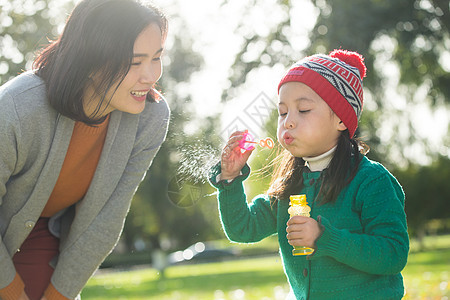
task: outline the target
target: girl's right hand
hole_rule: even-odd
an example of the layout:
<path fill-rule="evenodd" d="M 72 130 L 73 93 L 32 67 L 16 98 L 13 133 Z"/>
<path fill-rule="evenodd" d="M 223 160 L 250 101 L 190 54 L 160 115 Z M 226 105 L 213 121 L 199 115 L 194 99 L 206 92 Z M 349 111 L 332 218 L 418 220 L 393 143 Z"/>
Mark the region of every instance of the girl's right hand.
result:
<path fill-rule="evenodd" d="M 233 179 L 239 175 L 241 170 L 244 166 L 248 159 L 254 149 L 250 150 L 246 150 L 243 154 L 239 145 L 239 141 L 243 139 L 244 135 L 247 131 L 235 131 L 230 137 L 227 143 L 222 152 L 221 161 L 221 180 L 229 180 Z"/>

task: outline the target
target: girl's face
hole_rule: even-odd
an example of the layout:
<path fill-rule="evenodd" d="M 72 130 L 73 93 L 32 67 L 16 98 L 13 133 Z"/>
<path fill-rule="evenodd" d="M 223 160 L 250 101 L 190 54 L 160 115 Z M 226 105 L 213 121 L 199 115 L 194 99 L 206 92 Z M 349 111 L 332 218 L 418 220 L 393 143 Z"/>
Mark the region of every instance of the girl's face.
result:
<path fill-rule="evenodd" d="M 287 82 L 280 87 L 279 98 L 278 139 L 282 146 L 290 152 L 294 157 L 312 157 L 320 155 L 326 152 L 335 146 L 342 131 L 346 129 L 345 125 L 341 121 L 334 113 L 325 101 L 313 90 L 305 84 L 300 82 Z"/>
<path fill-rule="evenodd" d="M 145 107 L 147 95 L 161 76 L 162 72 L 162 68 L 161 57 L 163 49 L 163 38 L 159 26 L 155 24 L 149 24 L 139 35 L 134 43 L 132 64 L 127 74 L 116 90 L 114 85 L 107 93 L 105 102 L 100 109 L 101 114 L 99 117 L 104 116 L 115 110 L 135 114 L 141 113 Z M 101 74 L 96 74 L 93 78 L 93 84 L 87 88 L 86 95 L 94 95 L 93 100 L 85 104 L 86 115 L 89 116 L 93 114 L 102 96 L 95 92 L 96 80 L 96 76 L 101 76 Z M 88 96 L 83 99 L 93 99 Z M 107 104 L 109 98 L 111 101 Z"/>

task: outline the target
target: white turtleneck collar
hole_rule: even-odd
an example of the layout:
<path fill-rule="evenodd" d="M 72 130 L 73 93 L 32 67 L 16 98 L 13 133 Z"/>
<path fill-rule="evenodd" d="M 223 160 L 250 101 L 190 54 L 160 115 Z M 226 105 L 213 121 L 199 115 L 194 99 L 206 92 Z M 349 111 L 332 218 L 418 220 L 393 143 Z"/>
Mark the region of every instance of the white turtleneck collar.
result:
<path fill-rule="evenodd" d="M 301 158 L 305 161 L 306 166 L 310 169 L 311 172 L 322 171 L 326 168 L 327 168 L 332 159 L 337 146 L 334 147 L 328 151 L 318 156 L 312 157 L 305 157 Z"/>

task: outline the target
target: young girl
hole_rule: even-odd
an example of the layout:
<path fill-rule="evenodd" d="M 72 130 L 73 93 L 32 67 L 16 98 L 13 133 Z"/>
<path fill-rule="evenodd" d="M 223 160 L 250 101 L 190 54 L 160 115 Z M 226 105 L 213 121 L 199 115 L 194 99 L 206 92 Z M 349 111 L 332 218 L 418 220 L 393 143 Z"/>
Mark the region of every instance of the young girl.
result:
<path fill-rule="evenodd" d="M 256 242 L 277 232 L 285 272 L 291 288 L 289 299 L 401 299 L 404 293 L 403 281 L 400 273 L 406 264 L 409 246 L 404 205 L 404 194 L 398 182 L 382 165 L 366 158 L 359 150 L 365 149 L 354 138 L 363 103 L 362 80 L 366 71 L 363 59 L 358 53 L 341 50 L 336 50 L 328 55 L 313 55 L 294 64 L 279 83 L 279 109 L 278 140 L 284 149 L 283 159 L 275 172 L 268 193 L 257 197 L 248 205 L 242 182 L 248 177 L 250 170 L 246 162 L 252 151 L 241 152 L 238 143 L 243 137 L 243 132 L 237 132 L 232 135 L 222 153 L 221 163 L 212 170 L 211 183 L 219 190 L 218 199 L 222 224 L 229 239 L 238 242 Z M 295 216 L 291 218 L 288 213 L 290 195 L 305 194 L 311 209 L 311 217 Z M 293 246 L 306 246 L 314 249 L 313 254 L 306 256 L 292 256 Z"/>
<path fill-rule="evenodd" d="M 114 247 L 119 237 L 134 193 L 166 136 L 170 110 L 163 98 L 153 88 L 162 73 L 161 57 L 167 30 L 167 21 L 158 9 L 140 4 L 132 0 L 83 0 L 76 6 L 66 24 L 63 34 L 37 57 L 34 70 L 18 76 L 0 88 L 0 300 L 74 299 L 103 260 Z"/>

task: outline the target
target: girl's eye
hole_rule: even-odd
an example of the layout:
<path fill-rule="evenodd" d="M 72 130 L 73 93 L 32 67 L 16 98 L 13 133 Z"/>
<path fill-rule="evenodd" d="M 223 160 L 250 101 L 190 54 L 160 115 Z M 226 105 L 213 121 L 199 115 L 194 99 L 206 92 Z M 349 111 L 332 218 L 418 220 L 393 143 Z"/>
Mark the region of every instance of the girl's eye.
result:
<path fill-rule="evenodd" d="M 152 59 L 154 60 L 152 61 L 160 61 L 161 59 L 161 57 L 157 57 Z"/>
<path fill-rule="evenodd" d="M 133 66 L 137 66 L 141 64 L 140 62 L 136 62 L 131 64 Z"/>
<path fill-rule="evenodd" d="M 310 111 L 311 110 L 299 110 L 300 113 L 306 113 Z"/>
<path fill-rule="evenodd" d="M 287 115 L 287 113 L 283 113 L 279 112 L 279 116 L 281 117 L 285 117 L 283 116 Z"/>

